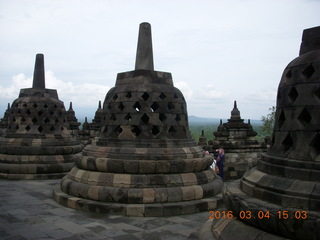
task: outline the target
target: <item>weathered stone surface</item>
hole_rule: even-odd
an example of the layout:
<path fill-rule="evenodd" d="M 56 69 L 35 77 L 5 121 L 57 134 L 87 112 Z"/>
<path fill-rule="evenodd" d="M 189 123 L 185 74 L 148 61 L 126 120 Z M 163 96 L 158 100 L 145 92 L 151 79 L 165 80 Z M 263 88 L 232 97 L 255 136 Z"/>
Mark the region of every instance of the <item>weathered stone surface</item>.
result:
<path fill-rule="evenodd" d="M 56 90 L 45 88 L 44 62 L 44 58 L 42 54 L 37 54 L 34 72 L 33 88 L 21 89 L 18 98 L 14 100 L 7 114 L 7 126 L 0 140 L 0 178 L 19 179 L 45 179 L 60 178 L 68 172 L 74 166 L 73 162 L 81 158 L 81 154 L 82 146 L 79 140 L 68 131 L 69 126 L 67 122 L 67 114 L 63 102 L 59 100 Z"/>
<path fill-rule="evenodd" d="M 214 152 L 217 148 L 222 148 L 225 150 L 224 171 L 224 180 L 232 180 L 241 178 L 246 171 L 257 165 L 257 161 L 261 156 L 262 153 L 266 151 L 266 145 L 264 142 L 260 142 L 253 138 L 258 134 L 253 130 L 253 129 L 249 119 L 247 124 L 241 118 L 239 109 L 237 107 L 237 103 L 235 100 L 233 109 L 231 112 L 231 116 L 227 123 L 222 123 L 222 120 L 221 120 L 216 132 L 214 132 L 215 139 L 209 141 L 208 145 L 202 147 L 210 152 Z"/>
<path fill-rule="evenodd" d="M 60 196 L 63 200 L 67 193 L 69 198 L 73 197 L 70 190 L 69 182 L 75 183 L 79 182 L 89 185 L 88 196 L 81 199 L 82 203 L 88 206 L 81 208 L 95 211 L 140 216 L 168 216 L 203 211 L 216 206 L 221 197 L 214 197 L 221 192 L 222 180 L 212 171 L 208 170 L 212 164 L 213 158 L 204 154 L 203 149 L 195 144 L 189 133 L 187 109 L 185 100 L 181 91 L 174 87 L 171 74 L 164 72 L 154 71 L 153 62 L 150 24 L 142 23 L 140 27 L 135 70 L 118 74 L 115 86 L 109 90 L 104 101 L 100 119 L 102 119 L 100 131 L 98 137 L 83 149 L 83 156 L 81 160 L 76 161 L 76 168 L 91 174 L 87 175 L 83 174 L 77 178 L 77 171 L 73 170 L 61 181 L 63 182 L 61 189 L 64 193 L 55 189 L 54 194 Z M 72 207 L 77 205 L 60 201 L 60 197 L 55 197 L 56 201 Z M 108 192 L 112 192 L 112 200 L 108 196 Z M 94 199 L 100 201 L 93 203 Z M 102 210 L 107 206 L 108 210 Z"/>
<path fill-rule="evenodd" d="M 304 30 L 303 38 L 300 51 L 300 56 L 293 60 L 286 68 L 283 73 L 278 90 L 274 132 L 270 149 L 263 154 L 256 167 L 247 172 L 240 181 L 234 183 L 223 189 L 224 199 L 227 207 L 234 212 L 249 211 L 254 215 L 261 211 L 270 212 L 270 218 L 266 219 L 257 217 L 243 219 L 246 223 L 272 233 L 292 239 L 317 239 L 320 234 L 320 215 L 319 210 L 320 204 L 320 166 L 318 161 L 320 154 L 319 127 L 320 117 L 319 113 L 320 103 L 320 98 L 318 93 L 320 89 L 320 48 L 319 41 L 314 41 L 314 38 L 320 39 L 320 27 Z M 235 229 L 228 229 L 228 234 L 238 231 Z M 300 219 L 301 213 L 305 214 L 304 219 Z"/>

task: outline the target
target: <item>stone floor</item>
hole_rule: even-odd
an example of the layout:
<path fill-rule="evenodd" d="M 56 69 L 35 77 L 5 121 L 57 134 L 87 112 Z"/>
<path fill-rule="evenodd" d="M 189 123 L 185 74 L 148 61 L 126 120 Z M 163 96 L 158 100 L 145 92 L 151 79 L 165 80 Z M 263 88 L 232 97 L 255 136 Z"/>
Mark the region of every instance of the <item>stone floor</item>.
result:
<path fill-rule="evenodd" d="M 196 214 L 170 217 L 150 217 L 146 218 L 128 217 L 113 215 L 101 215 L 79 211 L 64 207 L 55 202 L 52 198 L 52 192 L 53 186 L 60 183 L 60 180 L 42 180 L 38 181 L 24 180 L 19 181 L 5 180 L 0 180 L 0 239 L 8 240 L 37 239 L 108 239 L 121 240 L 128 239 L 132 240 L 137 239 L 197 239 L 199 231 L 207 220 L 210 214 L 206 212 Z"/>

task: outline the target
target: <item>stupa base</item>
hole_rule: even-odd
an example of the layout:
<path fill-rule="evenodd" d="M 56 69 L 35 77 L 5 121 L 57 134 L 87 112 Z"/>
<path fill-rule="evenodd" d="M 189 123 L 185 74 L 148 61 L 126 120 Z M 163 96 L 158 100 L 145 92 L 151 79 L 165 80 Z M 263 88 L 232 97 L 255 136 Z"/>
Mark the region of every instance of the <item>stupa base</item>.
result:
<path fill-rule="evenodd" d="M 57 173 L 39 174 L 16 174 L 0 173 L 0 179 L 17 180 L 43 180 L 60 179 L 64 177 L 64 176 L 68 174 L 68 172 L 63 172 L 61 173 Z"/>
<path fill-rule="evenodd" d="M 196 200 L 178 202 L 168 203 L 156 203 L 134 204 L 118 203 L 104 202 L 85 199 L 72 196 L 65 193 L 61 190 L 60 185 L 55 185 L 53 192 L 53 197 L 55 201 L 64 206 L 75 209 L 85 211 L 95 212 L 104 214 L 119 215 L 139 217 L 161 217 L 178 215 L 193 214 L 195 213 L 213 210 L 222 205 L 222 196 L 223 195 L 219 194 L 214 197 L 207 198 Z"/>
<path fill-rule="evenodd" d="M 241 179 L 224 185 L 223 191 L 222 192 L 225 204 L 227 208 L 226 212 L 231 211 L 234 217 L 230 220 L 240 221 L 237 219 L 241 218 L 241 221 L 258 228 L 264 231 L 278 235 L 281 234 L 283 237 L 293 239 L 316 239 L 316 236 L 320 236 L 320 212 L 305 210 L 302 209 L 285 207 L 252 197 L 243 192 L 240 187 Z M 239 233 L 242 232 L 237 228 L 232 228 Z M 227 225 L 226 221 L 223 225 Z"/>

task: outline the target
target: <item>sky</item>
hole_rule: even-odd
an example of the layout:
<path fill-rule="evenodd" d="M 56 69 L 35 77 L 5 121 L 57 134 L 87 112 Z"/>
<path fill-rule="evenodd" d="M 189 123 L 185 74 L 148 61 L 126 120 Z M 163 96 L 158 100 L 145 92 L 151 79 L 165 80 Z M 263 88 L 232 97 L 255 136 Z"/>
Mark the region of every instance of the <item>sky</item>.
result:
<path fill-rule="evenodd" d="M 46 76 L 46 88 L 57 89 L 60 100 L 64 102 L 67 109 L 71 100 L 77 117 L 81 120 L 86 116 L 91 121 L 98 106 L 98 100 L 103 101 L 108 90 L 114 86 L 117 73 L 134 70 L 139 24 L 143 22 L 150 22 L 152 29 L 153 53 L 155 70 L 172 73 L 174 85 L 182 91 L 187 102 L 188 115 L 211 118 L 229 118 L 235 99 L 243 119 L 259 119 L 269 113 L 269 108 L 276 105 L 276 94 L 283 70 L 292 60 L 298 56 L 303 30 L 320 25 L 320 0 L 133 0 L 0 0 L 0 118 L 9 104 L 17 98 L 21 88 L 31 88 L 36 53 L 44 53 Z"/>

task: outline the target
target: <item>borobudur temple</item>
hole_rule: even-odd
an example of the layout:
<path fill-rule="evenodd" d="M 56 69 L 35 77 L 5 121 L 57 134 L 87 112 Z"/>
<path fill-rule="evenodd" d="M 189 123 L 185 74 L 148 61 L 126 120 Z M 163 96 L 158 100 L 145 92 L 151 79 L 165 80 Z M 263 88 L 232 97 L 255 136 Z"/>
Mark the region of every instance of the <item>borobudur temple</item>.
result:
<path fill-rule="evenodd" d="M 215 239 L 235 239 L 231 237 L 246 232 L 237 239 L 247 239 L 248 235 L 252 239 L 261 239 L 265 234 L 258 229 L 286 238 L 295 239 L 319 239 L 320 233 L 320 134 L 319 126 L 320 122 L 320 26 L 304 30 L 299 56 L 290 62 L 283 72 L 278 88 L 274 130 L 271 145 L 267 152 L 258 160 L 257 166 L 246 172 L 241 180 L 227 184 L 223 189 L 224 200 L 228 210 L 247 224 L 255 227 L 246 227 L 234 219 L 227 219 L 213 220 L 212 231 Z M 281 239 L 275 236 L 265 238 L 270 239 Z"/>
<path fill-rule="evenodd" d="M 61 178 L 71 170 L 74 165 L 75 159 L 80 157 L 82 148 L 80 141 L 69 132 L 66 118 L 67 114 L 63 102 L 59 100 L 57 90 L 45 88 L 44 58 L 43 54 L 37 54 L 36 58 L 32 88 L 22 89 L 20 91 L 19 97 L 13 101 L 9 110 L 7 127 L 0 139 L 0 178 L 13 179 L 50 179 Z"/>
<path fill-rule="evenodd" d="M 108 91 L 103 104 L 103 123 L 98 137 L 83 149 L 83 158 L 75 160 L 76 165 L 54 190 L 54 199 L 62 205 L 81 210 L 132 216 L 164 216 L 194 213 L 215 208 L 222 198 L 215 196 L 221 192 L 222 180 L 210 169 L 213 159 L 203 151 L 190 136 L 188 124 L 187 105 L 182 93 L 174 87 L 171 74 L 166 72 L 154 71 L 151 35 L 151 27 L 149 23 L 140 24 L 135 70 L 118 74 L 115 86 Z"/>

